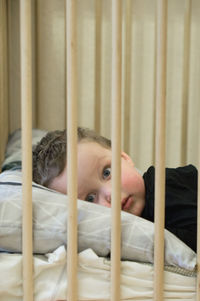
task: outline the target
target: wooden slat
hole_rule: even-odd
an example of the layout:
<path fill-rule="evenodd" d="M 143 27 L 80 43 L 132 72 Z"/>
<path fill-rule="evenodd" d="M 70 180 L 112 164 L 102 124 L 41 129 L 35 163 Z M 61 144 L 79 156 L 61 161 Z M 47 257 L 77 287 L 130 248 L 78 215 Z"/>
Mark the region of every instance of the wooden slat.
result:
<path fill-rule="evenodd" d="M 31 0 L 20 0 L 20 36 L 21 72 L 21 113 L 22 135 L 22 163 L 23 183 L 22 187 L 23 193 L 23 237 L 22 235 L 23 243 L 23 293 L 24 291 L 23 300 L 26 301 L 33 301 L 33 278 L 32 233 L 32 69 L 31 62 L 32 64 L 31 37 Z"/>
<path fill-rule="evenodd" d="M 157 38 L 156 36 L 157 43 L 156 47 L 157 51 L 157 55 L 156 92 L 156 157 L 155 188 L 155 231 L 154 254 L 154 300 L 159 301 L 163 300 L 164 271 L 164 234 L 165 202 L 165 136 L 166 102 L 166 51 L 167 29 L 167 0 L 157 0 Z"/>
<path fill-rule="evenodd" d="M 100 133 L 101 127 L 101 76 L 102 74 L 101 61 L 102 54 L 101 49 L 102 21 L 102 0 L 96 0 L 95 3 L 95 8 L 96 16 L 95 20 L 96 24 L 95 31 L 95 121 L 95 125 L 94 125 L 96 133 Z"/>
<path fill-rule="evenodd" d="M 188 117 L 188 107 L 189 85 L 189 73 L 190 51 L 190 38 L 191 16 L 191 0 L 185 0 L 185 4 L 184 25 L 184 40 L 183 51 L 184 49 L 183 56 L 183 73 L 182 94 L 182 117 L 181 136 L 182 134 L 181 141 L 181 165 L 185 165 L 187 161 L 187 147 L 186 149 L 187 142 L 188 136 L 187 138 Z"/>
<path fill-rule="evenodd" d="M 112 3 L 112 219 L 111 242 L 111 300 L 115 301 L 120 300 L 120 273 L 121 243 L 121 216 L 120 211 L 121 213 L 121 75 L 122 37 L 122 5 L 121 0 L 113 0 Z"/>
<path fill-rule="evenodd" d="M 200 131 L 199 129 L 198 138 L 199 138 L 198 145 L 198 186 L 197 199 L 198 203 L 197 212 L 197 273 L 196 290 L 196 301 L 199 301 L 200 299 Z M 200 129 L 200 125 L 199 123 L 199 127 Z"/>
<path fill-rule="evenodd" d="M 126 0 L 125 5 L 126 10 L 124 11 L 126 12 L 125 17 L 125 53 L 124 58 L 125 62 L 124 83 L 124 119 L 123 138 L 124 140 L 123 145 L 124 143 L 123 149 L 127 152 L 129 152 L 130 144 L 130 122 L 131 96 L 131 55 L 132 33 L 132 4 L 133 6 L 132 0 Z"/>
<path fill-rule="evenodd" d="M 68 202 L 68 228 L 67 251 L 67 278 L 68 284 L 67 301 L 73 301 L 77 300 L 77 79 L 76 70 L 77 66 L 76 57 L 76 52 L 77 48 L 76 41 L 76 0 L 67 0 L 66 6 L 67 24 L 67 139 L 68 143 L 67 154 L 67 180 Z"/>
<path fill-rule="evenodd" d="M 5 0 L 0 0 L 0 142 L 1 140 L 0 147 L 0 172 L 1 170 L 1 165 L 4 159 L 5 150 L 7 141 L 8 133 L 8 79 L 7 81 L 8 73 L 7 51 L 7 1 Z"/>

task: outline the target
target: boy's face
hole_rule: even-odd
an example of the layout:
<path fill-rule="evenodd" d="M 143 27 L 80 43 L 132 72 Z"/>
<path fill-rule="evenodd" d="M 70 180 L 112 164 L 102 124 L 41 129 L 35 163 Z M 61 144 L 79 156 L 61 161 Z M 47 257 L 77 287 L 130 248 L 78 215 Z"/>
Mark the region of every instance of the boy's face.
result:
<path fill-rule="evenodd" d="M 78 197 L 81 199 L 108 207 L 111 207 L 111 150 L 104 147 L 94 142 L 82 142 L 78 144 Z M 136 169 L 130 157 L 126 154 L 122 152 L 121 157 L 121 208 L 125 211 L 140 216 L 144 207 L 145 201 L 145 188 L 143 179 Z M 50 188 L 63 193 L 67 193 L 67 168 L 65 168 L 63 172 L 51 182 Z"/>

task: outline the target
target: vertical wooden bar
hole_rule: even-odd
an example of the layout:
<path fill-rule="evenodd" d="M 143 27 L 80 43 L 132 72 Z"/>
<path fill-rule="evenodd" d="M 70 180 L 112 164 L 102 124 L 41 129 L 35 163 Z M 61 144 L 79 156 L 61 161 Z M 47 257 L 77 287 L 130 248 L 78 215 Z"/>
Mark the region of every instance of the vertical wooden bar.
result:
<path fill-rule="evenodd" d="M 66 6 L 67 24 L 67 139 L 68 143 L 67 152 L 67 180 L 68 202 L 68 228 L 67 251 L 67 264 L 68 286 L 67 301 L 73 301 L 77 300 L 77 79 L 76 70 L 77 66 L 76 57 L 77 48 L 76 37 L 76 0 L 67 0 Z"/>
<path fill-rule="evenodd" d="M 152 148 L 152 161 L 155 165 L 156 151 L 156 96 L 157 90 L 156 92 L 157 85 L 156 81 L 157 77 L 157 57 L 156 59 L 157 51 L 157 33 L 155 29 L 155 34 L 154 51 L 154 68 L 153 72 L 154 80 L 154 88 L 153 93 L 154 97 L 153 120 L 153 135 L 152 139 L 153 143 Z M 156 21 L 155 23 L 155 28 L 156 26 Z"/>
<path fill-rule="evenodd" d="M 197 272 L 196 289 L 196 301 L 199 301 L 200 299 L 200 131 L 199 129 L 198 137 L 199 138 L 198 145 L 198 184 L 197 201 L 198 202 L 197 205 L 198 205 L 197 208 Z M 199 124 L 199 128 L 200 128 L 200 122 Z"/>
<path fill-rule="evenodd" d="M 96 24 L 95 31 L 95 131 L 100 134 L 101 124 L 101 74 L 102 76 L 101 67 L 101 38 L 102 30 L 101 32 L 102 26 L 102 1 L 100 0 L 96 0 L 95 3 L 95 8 L 96 16 L 95 20 Z"/>
<path fill-rule="evenodd" d="M 31 29 L 31 0 L 20 0 L 20 33 L 21 77 L 21 113 L 22 135 L 22 174 L 23 182 L 22 187 L 23 195 L 22 199 L 23 203 L 23 233 L 22 237 L 23 243 L 23 293 L 24 291 L 23 300 L 26 301 L 33 301 L 33 279 L 32 234 L 32 69 L 31 62 L 32 64 L 31 38 L 32 34 Z"/>
<path fill-rule="evenodd" d="M 114 301 L 120 300 L 120 270 L 121 248 L 121 188 L 121 88 L 122 48 L 122 5 L 121 0 L 112 0 L 112 219 L 111 242 L 111 300 Z"/>
<path fill-rule="evenodd" d="M 189 84 L 189 72 L 190 50 L 190 36 L 191 14 L 191 0 L 185 0 L 185 4 L 184 23 L 184 35 L 183 56 L 183 74 L 182 95 L 182 119 L 181 146 L 182 144 L 181 151 L 181 165 L 182 165 L 186 164 L 187 156 L 187 147 L 186 149 L 187 142 L 187 138 L 188 116 L 188 106 Z"/>
<path fill-rule="evenodd" d="M 123 149 L 127 152 L 129 152 L 130 144 L 130 112 L 131 106 L 130 101 L 131 97 L 130 92 L 131 94 L 131 55 L 132 33 L 132 29 L 131 31 L 132 25 L 132 0 L 126 0 L 125 5 L 126 3 L 125 9 L 126 7 L 125 14 L 126 18 L 125 19 L 125 54 L 124 58 L 125 62 L 124 83 L 125 88 L 124 89 L 124 132 L 123 137 L 124 141 L 124 145 Z"/>
<path fill-rule="evenodd" d="M 3 161 L 7 142 L 8 132 L 8 122 L 9 124 L 8 115 L 8 70 L 7 49 L 7 1 L 5 0 L 0 0 L 0 142 L 1 140 L 0 147 L 0 172 L 1 170 L 1 165 Z"/>
<path fill-rule="evenodd" d="M 35 83 L 35 119 L 36 127 L 40 128 L 39 119 L 40 114 L 39 105 L 39 92 L 40 86 L 39 88 L 40 83 L 39 68 L 39 37 L 40 33 L 39 28 L 40 28 L 39 23 L 39 17 L 38 19 L 39 13 L 39 5 L 38 1 L 40 0 L 36 0 L 35 3 L 35 36 L 36 34 L 35 43 L 35 76 L 36 74 Z"/>
<path fill-rule="evenodd" d="M 166 102 L 166 58 L 167 24 L 167 0 L 157 0 L 157 47 L 157 64 L 156 93 L 156 155 L 155 188 L 155 210 L 154 214 L 155 218 L 155 232 L 154 255 L 154 300 L 159 301 L 163 300 L 164 274 L 164 230 L 165 208 L 165 136 Z"/>

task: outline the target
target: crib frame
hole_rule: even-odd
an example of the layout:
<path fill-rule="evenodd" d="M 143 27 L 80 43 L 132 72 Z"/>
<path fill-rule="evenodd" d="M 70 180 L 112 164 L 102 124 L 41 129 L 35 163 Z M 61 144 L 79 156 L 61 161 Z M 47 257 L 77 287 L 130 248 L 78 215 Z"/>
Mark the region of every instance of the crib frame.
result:
<path fill-rule="evenodd" d="M 21 40 L 20 39 L 21 50 L 21 112 L 22 116 L 23 184 L 23 275 L 24 300 L 33 301 L 33 294 L 32 237 L 32 133 L 32 97 L 31 24 L 31 0 L 20 0 Z M 155 227 L 155 272 L 154 301 L 163 300 L 164 242 L 164 206 L 165 184 L 165 133 L 166 123 L 165 119 L 166 111 L 166 52 L 167 30 L 167 0 L 157 0 L 157 8 L 156 83 L 156 154 Z M 68 141 L 68 162 L 70 162 L 68 170 L 69 200 L 68 249 L 68 278 L 69 284 L 67 301 L 73 301 L 77 300 L 77 239 L 77 193 L 76 188 L 77 182 L 76 163 L 77 151 L 76 135 L 77 121 L 77 97 L 76 92 L 77 88 L 76 33 L 76 0 L 66 0 L 66 16 L 67 22 L 66 29 L 67 35 L 66 44 L 67 62 L 66 66 L 67 72 L 67 115 Z M 113 34 L 112 43 L 112 137 L 113 144 L 112 151 L 113 172 L 112 185 L 112 199 L 115 200 L 112 207 L 111 283 L 111 300 L 115 301 L 120 300 L 120 238 L 118 234 L 120 230 L 120 189 L 120 176 L 121 114 L 121 79 L 122 31 L 121 15 L 122 9 L 122 0 L 112 0 L 112 30 Z M 0 0 L 0 101 L 0 135 L 2 144 L 0 148 L 0 159 L 2 163 L 8 133 L 8 90 L 7 25 L 7 0 Z M 185 6 L 185 34 L 184 62 L 185 66 L 183 79 L 185 88 L 188 80 L 189 34 L 191 7 L 191 1 L 187 0 Z M 200 261 L 200 242 L 197 238 L 197 295 L 196 300 L 200 299 L 199 287 L 200 281 L 199 265 Z M 97 18 L 100 18 L 100 10 L 99 1 L 97 0 Z M 200 201 L 200 188 L 198 194 L 198 204 Z M 198 221 L 198 238 L 200 231 L 200 225 Z M 198 206 L 198 218 L 200 215 L 200 206 Z M 187 97 L 186 91 L 183 97 Z M 99 123 L 97 118 L 97 129 Z M 127 5 L 131 5 L 129 0 Z M 200 182 L 198 178 L 198 187 Z"/>

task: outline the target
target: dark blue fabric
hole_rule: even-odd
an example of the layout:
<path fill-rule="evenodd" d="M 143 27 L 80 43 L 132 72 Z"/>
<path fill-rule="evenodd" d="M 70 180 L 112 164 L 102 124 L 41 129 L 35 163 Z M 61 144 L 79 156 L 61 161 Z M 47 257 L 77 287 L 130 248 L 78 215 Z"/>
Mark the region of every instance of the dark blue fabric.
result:
<path fill-rule="evenodd" d="M 13 162 L 12 162 L 2 166 L 2 172 L 8 170 L 21 170 L 22 166 L 22 162 L 20 161 L 15 161 Z"/>

